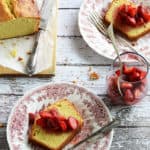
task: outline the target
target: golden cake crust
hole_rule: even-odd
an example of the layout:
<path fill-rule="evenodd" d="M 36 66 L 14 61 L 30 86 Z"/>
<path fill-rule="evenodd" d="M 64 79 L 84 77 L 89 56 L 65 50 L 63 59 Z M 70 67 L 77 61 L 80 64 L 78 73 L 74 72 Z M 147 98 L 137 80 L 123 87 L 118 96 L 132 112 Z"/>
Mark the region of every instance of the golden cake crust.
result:
<path fill-rule="evenodd" d="M 27 18 L 31 18 L 40 19 L 40 17 L 37 5 L 36 4 L 35 0 L 10 0 L 10 1 L 12 8 L 9 7 L 7 2 L 5 1 L 7 0 L 0 0 L 0 22 L 4 21 L 8 21 L 12 19 L 23 17 Z"/>
<path fill-rule="evenodd" d="M 12 0 L 13 10 L 16 17 L 27 17 L 40 18 L 38 8 L 36 4 L 35 0 Z"/>
<path fill-rule="evenodd" d="M 13 19 L 14 19 L 14 17 L 10 10 L 9 9 L 5 1 L 6 0 L 0 0 L 0 21 L 7 21 Z"/>

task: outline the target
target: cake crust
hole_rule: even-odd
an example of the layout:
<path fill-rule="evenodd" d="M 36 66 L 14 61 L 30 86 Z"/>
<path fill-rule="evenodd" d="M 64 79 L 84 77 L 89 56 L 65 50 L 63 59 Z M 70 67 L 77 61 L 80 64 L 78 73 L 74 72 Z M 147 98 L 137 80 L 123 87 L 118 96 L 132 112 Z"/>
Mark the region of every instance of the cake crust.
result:
<path fill-rule="evenodd" d="M 0 0 L 0 22 L 5 21 L 7 21 L 15 18 L 13 14 L 11 12 L 9 8 L 5 2 L 5 0 Z"/>
<path fill-rule="evenodd" d="M 27 17 L 40 18 L 38 8 L 36 3 L 35 0 L 12 0 L 13 11 L 16 17 Z"/>

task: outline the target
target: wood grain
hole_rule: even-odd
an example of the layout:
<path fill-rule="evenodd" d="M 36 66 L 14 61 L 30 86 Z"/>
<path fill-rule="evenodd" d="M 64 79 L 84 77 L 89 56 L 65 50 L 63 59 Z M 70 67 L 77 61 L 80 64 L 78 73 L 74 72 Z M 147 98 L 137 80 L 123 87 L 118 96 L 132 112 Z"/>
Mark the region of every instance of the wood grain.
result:
<path fill-rule="evenodd" d="M 96 94 L 101 95 L 106 94 L 106 77 L 108 74 L 110 70 L 110 66 L 94 66 L 92 67 L 92 71 L 96 71 L 100 76 L 99 80 L 90 80 L 89 77 L 89 71 L 90 67 L 89 66 L 79 65 L 69 65 L 63 66 L 65 65 L 58 65 L 56 69 L 56 76 L 49 78 L 21 78 L 23 77 L 17 78 L 10 78 L 4 77 L 6 78 L 0 78 L 0 94 L 22 94 L 30 89 L 40 86 L 44 84 L 58 82 L 66 82 L 71 83 L 75 81 L 77 82 L 77 84 L 85 87 L 91 90 Z M 150 91 L 147 93 L 150 94 Z"/>
<path fill-rule="evenodd" d="M 58 42 L 57 51 L 57 64 L 60 65 L 109 65 L 113 62 L 112 61 L 99 55 L 90 48 L 81 37 L 58 37 L 57 44 Z"/>

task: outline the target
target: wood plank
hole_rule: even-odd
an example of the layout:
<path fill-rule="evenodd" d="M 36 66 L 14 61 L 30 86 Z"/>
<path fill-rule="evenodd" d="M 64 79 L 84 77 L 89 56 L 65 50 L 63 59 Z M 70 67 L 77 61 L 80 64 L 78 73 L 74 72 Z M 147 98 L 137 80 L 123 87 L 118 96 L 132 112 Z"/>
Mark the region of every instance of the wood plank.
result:
<path fill-rule="evenodd" d="M 93 66 L 93 68 L 92 70 L 97 72 L 100 76 L 99 80 L 90 80 L 89 77 L 89 66 L 80 66 L 76 65 L 78 66 L 57 66 L 56 71 L 56 76 L 49 78 L 24 78 L 22 77 L 18 78 L 12 77 L 14 78 L 0 78 L 0 94 L 22 94 L 32 88 L 34 88 L 38 86 L 40 86 L 47 83 L 61 82 L 65 82 L 72 83 L 73 81 L 77 81 L 77 85 L 78 84 L 93 91 L 97 94 L 100 95 L 106 94 L 106 76 L 109 72 L 110 68 L 109 66 Z M 149 93 L 147 94 L 150 94 L 150 90 Z"/>
<path fill-rule="evenodd" d="M 149 150 L 150 148 L 150 128 L 116 128 L 113 140 L 111 147 L 111 150 Z M 6 139 L 6 133 L 5 128 L 1 128 L 0 131 L 0 149 L 3 150 L 8 150 L 8 147 Z"/>
<path fill-rule="evenodd" d="M 57 64 L 76 65 L 109 65 L 113 62 L 112 61 L 99 55 L 90 48 L 81 37 L 58 37 L 58 39 L 57 44 L 58 42 L 57 51 Z"/>
<path fill-rule="evenodd" d="M 69 9 L 74 8 L 79 8 L 81 4 L 83 1 L 81 0 L 59 0 L 59 8 L 62 9 L 67 9 L 65 8 Z"/>
<path fill-rule="evenodd" d="M 148 96 L 140 103 L 133 106 L 112 106 L 107 97 L 100 96 L 100 97 L 106 104 L 110 110 L 111 114 L 115 117 L 117 111 L 123 110 L 119 113 L 119 115 L 121 118 L 121 126 L 141 126 L 150 127 L 150 100 L 149 102 L 150 96 Z M 14 105 L 21 96 L 11 95 L 0 95 L 0 112 L 1 116 L 0 119 L 0 123 L 7 123 L 8 115 L 9 117 L 10 112 Z M 127 111 L 126 115 L 124 115 L 124 110 L 128 110 Z"/>
<path fill-rule="evenodd" d="M 58 15 L 58 36 L 81 36 L 78 28 L 78 16 L 79 10 L 77 9 L 78 10 L 74 9 L 60 9 Z"/>

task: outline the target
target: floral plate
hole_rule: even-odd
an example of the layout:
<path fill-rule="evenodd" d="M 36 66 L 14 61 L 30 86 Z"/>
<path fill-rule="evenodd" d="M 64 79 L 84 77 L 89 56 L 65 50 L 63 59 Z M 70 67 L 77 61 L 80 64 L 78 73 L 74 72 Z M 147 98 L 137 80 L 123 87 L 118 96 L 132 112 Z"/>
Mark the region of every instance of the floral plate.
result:
<path fill-rule="evenodd" d="M 94 10 L 100 13 L 99 14 L 99 15 L 104 16 L 107 9 L 112 0 L 84 0 L 80 8 L 79 16 L 79 20 L 78 20 L 80 32 L 86 42 L 94 51 L 103 56 L 110 59 L 114 59 L 116 56 L 115 50 L 109 40 L 97 30 L 95 26 L 89 21 L 89 16 Z M 134 46 L 137 52 L 144 56 L 146 58 L 150 60 L 150 44 L 147 43 L 150 43 L 150 34 L 146 34 L 145 36 L 141 37 L 138 41 L 134 42 Z M 123 44 L 125 43 L 118 42 L 120 49 L 119 48 L 120 53 L 131 50 Z M 130 0 L 132 1 L 137 4 L 138 0 Z M 143 4 L 145 2 L 148 0 L 143 0 Z"/>
<path fill-rule="evenodd" d="M 109 110 L 101 100 L 100 98 L 95 95 L 84 88 L 71 84 L 64 83 L 58 84 L 59 83 L 55 84 L 48 84 L 32 90 L 24 95 L 16 104 L 12 110 L 8 120 L 7 131 L 7 139 L 9 146 L 10 150 L 42 150 L 42 148 L 36 146 L 28 143 L 28 119 L 29 121 L 28 114 L 30 112 L 35 113 L 44 107 L 55 102 L 57 100 L 64 98 L 66 98 L 73 102 L 74 104 L 82 115 L 84 120 L 84 125 L 80 133 L 76 135 L 73 139 L 64 149 L 67 149 L 67 146 L 71 146 L 78 142 L 89 135 L 90 134 L 94 131 L 108 123 L 110 120 L 111 122 L 111 116 Z M 91 144 L 90 143 L 86 143 L 79 147 L 78 150 L 87 148 L 85 149 L 96 150 L 108 150 L 110 147 L 112 141 L 113 135 L 113 131 L 110 132 L 110 133 L 103 138 Z"/>

